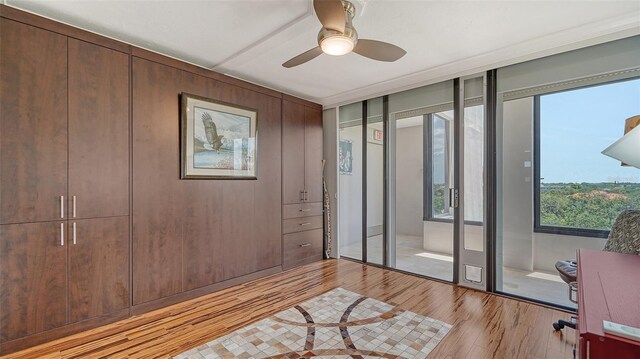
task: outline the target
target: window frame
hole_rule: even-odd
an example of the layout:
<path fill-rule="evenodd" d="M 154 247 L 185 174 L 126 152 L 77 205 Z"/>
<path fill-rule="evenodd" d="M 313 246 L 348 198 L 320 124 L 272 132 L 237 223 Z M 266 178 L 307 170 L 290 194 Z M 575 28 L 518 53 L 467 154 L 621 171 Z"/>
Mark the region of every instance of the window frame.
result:
<path fill-rule="evenodd" d="M 609 82 L 607 83 L 602 83 L 590 86 L 579 87 L 558 91 L 535 95 L 534 100 L 533 142 L 533 168 L 534 186 L 533 191 L 534 196 L 533 200 L 534 204 L 534 224 L 533 229 L 534 233 L 540 233 L 562 235 L 587 237 L 598 238 L 608 238 L 610 230 L 603 230 L 583 228 L 542 225 L 541 220 L 540 192 L 541 186 L 541 160 L 540 155 L 541 143 L 540 145 L 541 138 L 540 97 L 542 96 L 582 89 L 588 87 L 592 87 L 610 84 L 615 82 Z"/>
<path fill-rule="evenodd" d="M 453 219 L 442 218 L 433 216 L 433 168 L 432 164 L 433 150 L 433 123 L 434 115 L 440 118 L 443 118 L 432 113 L 423 115 L 423 165 L 424 173 L 423 184 L 424 188 L 423 193 L 423 221 L 441 222 L 452 223 Z M 445 188 L 450 188 L 449 177 L 449 161 L 445 160 Z M 448 139 L 450 128 L 450 124 L 447 120 L 445 127 L 445 135 Z M 448 146 L 445 146 L 445 159 L 448 158 L 449 150 Z M 448 197 L 445 203 L 450 206 Z"/>
<path fill-rule="evenodd" d="M 423 182 L 423 221 L 447 223 L 453 223 L 454 218 L 433 217 L 433 169 L 432 165 L 433 151 L 433 118 L 437 117 L 445 121 L 445 137 L 447 141 L 450 139 L 452 123 L 447 119 L 434 113 L 431 113 L 423 115 L 423 171 L 424 175 Z M 451 188 L 450 174 L 451 164 L 449 160 L 449 147 L 447 142 L 445 149 L 445 188 Z M 465 225 L 483 226 L 483 222 L 464 220 Z M 449 195 L 445 200 L 447 206 L 451 207 Z"/>

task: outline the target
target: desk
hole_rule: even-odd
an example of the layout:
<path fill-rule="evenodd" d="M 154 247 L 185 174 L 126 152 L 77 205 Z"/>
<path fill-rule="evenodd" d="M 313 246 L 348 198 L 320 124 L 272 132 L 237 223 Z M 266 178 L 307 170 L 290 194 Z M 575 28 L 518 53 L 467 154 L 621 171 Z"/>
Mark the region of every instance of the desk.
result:
<path fill-rule="evenodd" d="M 603 330 L 603 320 L 629 325 L 638 328 L 640 327 L 640 256 L 584 249 L 579 249 L 577 254 L 578 268 L 577 276 L 578 286 L 578 327 L 576 331 L 577 339 L 578 358 L 614 358 L 618 359 L 631 358 L 636 359 L 640 358 L 640 342 L 606 334 Z"/>

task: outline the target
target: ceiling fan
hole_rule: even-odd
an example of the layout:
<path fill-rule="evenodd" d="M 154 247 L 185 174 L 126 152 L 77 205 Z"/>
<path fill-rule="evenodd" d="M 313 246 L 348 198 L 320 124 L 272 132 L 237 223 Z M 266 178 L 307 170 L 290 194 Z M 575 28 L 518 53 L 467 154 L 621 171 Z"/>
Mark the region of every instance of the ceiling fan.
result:
<path fill-rule="evenodd" d="M 355 14 L 355 6 L 347 0 L 313 0 L 314 11 L 323 26 L 318 35 L 318 46 L 299 55 L 283 63 L 282 67 L 289 68 L 300 65 L 309 61 L 324 53 L 336 56 L 344 55 L 353 51 L 362 56 L 379 61 L 392 62 L 397 60 L 405 55 L 406 51 L 395 45 L 380 41 L 365 39 L 358 39 L 358 35 L 352 24 L 352 20 Z"/>

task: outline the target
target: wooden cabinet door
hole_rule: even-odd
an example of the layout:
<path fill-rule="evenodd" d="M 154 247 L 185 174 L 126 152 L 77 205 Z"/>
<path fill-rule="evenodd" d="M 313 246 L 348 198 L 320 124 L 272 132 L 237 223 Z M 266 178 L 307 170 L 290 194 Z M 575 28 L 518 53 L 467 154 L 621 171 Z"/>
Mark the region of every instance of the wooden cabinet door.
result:
<path fill-rule="evenodd" d="M 0 226 L 0 343 L 63 326 L 67 323 L 67 230 L 65 221 L 6 225 Z M 64 229 L 64 243 L 60 240 Z"/>
<path fill-rule="evenodd" d="M 303 203 L 303 197 L 301 192 L 304 191 L 305 163 L 305 106 L 292 102 L 284 100 L 283 105 L 282 157 L 282 163 L 283 173 L 282 182 L 283 204 Z"/>
<path fill-rule="evenodd" d="M 2 18 L 0 22 L 0 174 L 0 224 L 61 220 L 60 196 L 67 196 L 67 37 Z"/>
<path fill-rule="evenodd" d="M 69 322 L 73 323 L 114 312 L 129 307 L 129 216 L 78 220 L 70 220 L 68 241 L 69 251 Z"/>
<path fill-rule="evenodd" d="M 307 191 L 307 202 L 323 202 L 323 189 L 322 182 L 323 170 L 322 166 L 323 152 L 323 139 L 322 116 L 322 111 L 306 107 L 304 116 L 305 122 L 305 159 L 304 163 L 305 181 L 305 187 Z"/>
<path fill-rule="evenodd" d="M 69 204 L 69 218 L 88 218 L 122 216 L 129 214 L 129 58 L 126 54 L 70 38 L 69 43 Z"/>

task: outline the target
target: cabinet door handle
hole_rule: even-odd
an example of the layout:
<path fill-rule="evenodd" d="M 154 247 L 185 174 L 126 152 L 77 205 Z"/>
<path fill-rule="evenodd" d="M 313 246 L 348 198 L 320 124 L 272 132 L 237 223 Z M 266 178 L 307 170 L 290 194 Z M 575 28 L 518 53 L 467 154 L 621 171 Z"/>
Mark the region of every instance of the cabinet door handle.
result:
<path fill-rule="evenodd" d="M 303 243 L 305 244 L 300 244 L 299 247 L 307 247 L 311 245 L 310 243 Z"/>
<path fill-rule="evenodd" d="M 312 210 L 308 208 L 306 209 L 301 209 L 298 211 L 303 212 L 307 212 Z"/>
<path fill-rule="evenodd" d="M 307 190 L 303 191 L 305 192 L 305 201 L 308 201 L 308 191 Z"/>
<path fill-rule="evenodd" d="M 300 191 L 300 200 L 303 201 L 305 200 L 304 191 Z"/>
<path fill-rule="evenodd" d="M 64 219 L 64 196 L 60 196 L 60 218 L 63 219 Z"/>
<path fill-rule="evenodd" d="M 76 243 L 76 222 L 73 222 L 72 227 L 73 240 L 73 244 L 76 245 L 77 241 Z"/>
<path fill-rule="evenodd" d="M 60 242 L 61 246 L 64 246 L 64 223 L 60 223 Z"/>
<path fill-rule="evenodd" d="M 75 195 L 73 196 L 72 197 L 72 214 L 73 218 L 76 218 L 76 204 L 77 200 Z"/>
<path fill-rule="evenodd" d="M 312 224 L 309 222 L 304 222 L 306 223 L 301 223 L 298 225 L 302 226 L 306 226 Z"/>

